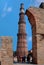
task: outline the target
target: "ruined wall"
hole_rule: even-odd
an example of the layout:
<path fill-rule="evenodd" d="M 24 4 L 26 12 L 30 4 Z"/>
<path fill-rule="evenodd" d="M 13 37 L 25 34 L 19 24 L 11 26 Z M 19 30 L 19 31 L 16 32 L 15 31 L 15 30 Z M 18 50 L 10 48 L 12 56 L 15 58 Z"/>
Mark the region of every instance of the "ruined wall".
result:
<path fill-rule="evenodd" d="M 2 41 L 2 45 L 1 52 L 1 65 L 13 65 L 13 57 L 12 44 L 12 39 L 13 38 L 9 37 L 5 36 L 7 37 L 1 37 Z"/>
<path fill-rule="evenodd" d="M 26 11 L 26 15 L 27 15 L 30 23 L 32 27 L 32 44 L 33 56 L 33 63 L 38 64 L 44 64 L 44 9 L 32 7 L 30 8 Z"/>

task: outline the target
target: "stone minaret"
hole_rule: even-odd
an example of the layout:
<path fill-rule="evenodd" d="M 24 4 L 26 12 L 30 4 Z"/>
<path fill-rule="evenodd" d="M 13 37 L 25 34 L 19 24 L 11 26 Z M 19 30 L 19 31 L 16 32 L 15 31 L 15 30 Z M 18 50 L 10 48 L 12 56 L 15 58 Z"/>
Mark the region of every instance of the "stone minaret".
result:
<path fill-rule="evenodd" d="M 19 27 L 17 37 L 18 35 L 17 47 L 17 56 L 18 62 L 22 62 L 22 58 L 23 56 L 27 56 L 28 52 L 27 48 L 27 44 L 26 37 L 27 37 L 26 30 L 26 24 L 24 16 L 25 16 L 24 5 L 22 2 L 20 9 L 20 12 L 19 17 L 20 15 L 18 25 Z"/>

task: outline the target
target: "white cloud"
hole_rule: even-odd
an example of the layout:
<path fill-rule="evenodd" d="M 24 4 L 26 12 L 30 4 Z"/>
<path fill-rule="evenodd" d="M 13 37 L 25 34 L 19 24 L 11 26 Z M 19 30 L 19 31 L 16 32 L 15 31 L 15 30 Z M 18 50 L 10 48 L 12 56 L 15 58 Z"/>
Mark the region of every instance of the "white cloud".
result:
<path fill-rule="evenodd" d="M 40 2 L 44 2 L 44 0 L 35 0 L 40 3 Z"/>
<path fill-rule="evenodd" d="M 32 41 L 32 37 L 31 36 L 27 38 L 28 43 L 29 42 Z"/>
<path fill-rule="evenodd" d="M 12 10 L 11 6 L 10 8 L 9 6 L 7 9 L 7 12 L 11 12 Z"/>
<path fill-rule="evenodd" d="M 44 0 L 32 0 L 34 7 L 39 7 L 42 1 L 43 3 L 44 1 Z"/>
<path fill-rule="evenodd" d="M 5 17 L 8 13 L 12 12 L 12 7 L 9 7 L 7 3 L 5 3 L 2 13 L 2 15 L 0 16 Z"/>

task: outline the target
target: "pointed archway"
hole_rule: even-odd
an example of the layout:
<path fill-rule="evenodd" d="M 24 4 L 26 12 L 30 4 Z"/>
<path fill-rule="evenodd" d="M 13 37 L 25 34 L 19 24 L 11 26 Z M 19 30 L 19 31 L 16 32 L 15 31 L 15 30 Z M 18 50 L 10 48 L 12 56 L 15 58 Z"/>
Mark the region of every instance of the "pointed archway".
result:
<path fill-rule="evenodd" d="M 37 41 L 36 41 L 36 36 L 35 36 L 36 35 L 36 22 L 35 22 L 35 19 L 32 12 L 32 13 L 29 11 L 27 9 L 26 13 L 28 17 L 28 19 L 29 20 L 32 28 L 32 42 L 33 44 L 32 44 L 32 50 L 34 53 L 33 53 L 33 64 L 34 62 L 37 63 L 37 44 L 36 45 Z M 35 57 L 36 54 L 36 57 Z M 35 42 L 36 42 L 36 43 Z M 35 51 L 36 50 L 36 51 Z"/>
<path fill-rule="evenodd" d="M 33 63 L 38 64 L 44 64 L 44 21 L 43 23 L 44 19 L 44 9 L 32 7 L 30 7 L 27 11 L 26 9 L 26 14 L 28 17 L 29 22 L 31 23 L 32 29 L 32 46 L 33 58 Z"/>

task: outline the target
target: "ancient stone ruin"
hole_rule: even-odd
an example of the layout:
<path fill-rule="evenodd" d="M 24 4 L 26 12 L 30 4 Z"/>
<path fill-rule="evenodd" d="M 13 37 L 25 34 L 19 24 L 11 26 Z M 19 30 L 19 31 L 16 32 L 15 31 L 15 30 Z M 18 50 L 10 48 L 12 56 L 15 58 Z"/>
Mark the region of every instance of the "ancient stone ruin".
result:
<path fill-rule="evenodd" d="M 33 56 L 32 56 L 32 59 L 33 59 L 33 64 L 44 64 L 44 6 L 43 6 L 44 4 L 42 4 L 40 5 L 40 8 L 36 8 L 36 7 L 30 7 L 29 9 L 26 10 L 26 14 L 28 16 L 29 23 L 31 24 L 31 27 L 32 27 L 32 54 Z M 0 65 L 13 65 L 13 51 L 12 51 L 12 38 L 8 36 L 2 36 L 0 37 Z M 26 38 L 25 35 L 24 36 L 22 36 L 22 38 Z M 20 35 L 18 36 L 20 38 Z M 23 18 L 23 17 L 20 17 Z M 23 40 L 25 40 L 23 39 Z M 20 52 L 18 51 L 18 52 Z M 27 52 L 26 53 L 27 54 Z M 43 7 L 43 8 L 42 7 Z M 23 11 L 24 12 L 24 11 Z M 24 22 L 23 22 L 24 23 Z M 21 31 L 21 30 L 20 30 Z M 20 40 L 20 39 L 19 39 Z M 25 46 L 25 45 L 24 45 Z M 18 47 L 19 48 L 19 47 Z M 25 47 L 26 48 L 26 47 Z M 20 54 L 19 55 L 20 55 Z"/>
<path fill-rule="evenodd" d="M 40 8 L 32 7 L 31 6 L 28 10 L 27 8 L 26 14 L 28 17 L 29 23 L 31 24 L 32 30 L 32 45 L 33 57 L 33 63 L 38 64 L 44 64 L 44 8 L 43 8 L 41 8 L 41 6 L 42 5 L 42 7 L 43 7 L 42 3 L 41 5 L 40 6 Z"/>
<path fill-rule="evenodd" d="M 20 12 L 19 17 L 20 15 L 18 25 L 19 27 L 17 37 L 18 37 L 17 44 L 17 56 L 18 62 L 22 62 L 23 61 L 23 57 L 28 55 L 27 45 L 27 41 L 26 37 L 27 39 L 26 27 L 25 17 L 24 4 L 22 3 L 20 8 Z"/>
<path fill-rule="evenodd" d="M 13 57 L 12 44 L 12 38 L 7 36 L 3 36 L 1 37 L 0 38 L 0 61 L 1 65 L 13 65 Z"/>

